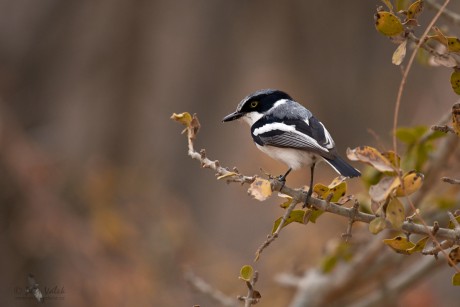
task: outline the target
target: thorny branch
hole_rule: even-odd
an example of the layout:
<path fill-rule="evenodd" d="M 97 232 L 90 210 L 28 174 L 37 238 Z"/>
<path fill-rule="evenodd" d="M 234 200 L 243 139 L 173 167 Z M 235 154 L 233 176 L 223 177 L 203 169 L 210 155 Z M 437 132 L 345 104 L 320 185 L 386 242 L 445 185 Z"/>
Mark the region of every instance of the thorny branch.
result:
<path fill-rule="evenodd" d="M 213 161 L 208 158 L 204 150 L 197 152 L 194 148 L 194 144 L 193 140 L 195 135 L 191 128 L 188 128 L 188 155 L 194 159 L 199 161 L 204 168 L 209 168 L 215 171 L 217 176 L 223 176 L 228 182 L 251 183 L 255 180 L 256 176 L 246 176 L 236 171 L 233 173 L 226 168 L 222 167 L 217 160 Z M 350 219 L 350 222 L 359 222 L 370 223 L 377 215 L 356 211 L 353 207 L 349 208 L 317 198 L 310 197 L 308 203 L 317 209 L 348 218 Z M 286 185 L 283 186 L 282 182 L 275 178 L 269 178 L 272 190 L 280 192 L 282 188 L 282 193 L 287 195 L 293 198 L 292 210 L 296 203 L 304 203 L 306 200 L 306 194 L 300 189 L 294 189 Z M 433 226 L 426 227 L 422 225 L 414 223 L 413 221 L 405 221 L 401 228 L 404 232 L 425 235 L 431 234 L 433 230 Z M 455 231 L 447 228 L 440 228 L 436 233 L 436 238 L 452 240 L 457 243 L 460 243 Z M 389 221 L 386 225 L 386 229 L 393 229 Z M 288 212 L 284 215 L 284 221 L 289 216 Z M 281 230 L 282 222 L 276 231 Z"/>

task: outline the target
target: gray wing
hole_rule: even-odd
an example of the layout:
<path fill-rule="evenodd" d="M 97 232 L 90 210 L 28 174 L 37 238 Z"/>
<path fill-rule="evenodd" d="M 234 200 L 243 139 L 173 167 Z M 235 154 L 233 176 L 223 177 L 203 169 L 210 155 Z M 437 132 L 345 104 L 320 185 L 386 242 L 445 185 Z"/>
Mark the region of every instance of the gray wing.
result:
<path fill-rule="evenodd" d="M 282 122 L 277 122 L 275 118 L 266 118 L 266 121 L 257 125 L 257 122 L 252 128 L 252 134 L 255 142 L 261 146 L 268 145 L 277 147 L 301 149 L 314 152 L 324 157 L 333 157 L 335 154 L 335 145 L 330 135 L 324 127 L 322 123 L 312 116 L 307 121 L 299 119 L 286 119 Z"/>

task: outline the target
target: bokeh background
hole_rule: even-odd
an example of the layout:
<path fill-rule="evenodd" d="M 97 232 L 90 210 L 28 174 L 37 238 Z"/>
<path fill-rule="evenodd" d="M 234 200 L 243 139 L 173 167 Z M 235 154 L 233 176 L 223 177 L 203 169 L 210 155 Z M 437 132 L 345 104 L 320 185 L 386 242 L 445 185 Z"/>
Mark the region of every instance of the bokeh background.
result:
<path fill-rule="evenodd" d="M 0 306 L 30 306 L 33 301 L 19 298 L 18 291 L 27 287 L 27 273 L 33 273 L 40 286 L 64 288 L 63 301 L 47 301 L 48 305 L 63 306 L 213 306 L 214 302 L 193 290 L 183 279 L 184 271 L 190 270 L 231 297 L 247 292 L 237 277 L 240 267 L 253 261 L 254 253 L 270 231 L 274 220 L 283 214 L 276 197 L 262 204 L 246 195 L 246 188 L 217 181 L 212 172 L 205 170 L 187 156 L 185 136 L 180 135 L 182 127 L 169 119 L 172 114 L 187 111 L 198 114 L 203 127 L 196 143 L 197 149 L 206 148 L 209 157 L 249 175 L 261 173 L 260 168 L 278 176 L 286 167 L 262 155 L 252 143 L 247 125 L 240 123 L 221 124 L 221 118 L 232 111 L 243 97 L 260 88 L 278 88 L 286 91 L 310 109 L 330 130 L 343 156 L 346 148 L 362 145 L 389 146 L 395 100 L 402 69 L 391 64 L 391 55 L 396 46 L 375 31 L 373 16 L 380 1 L 279 1 L 269 0 L 121 1 L 2 0 L 0 7 Z M 326 242 L 345 232 L 346 220 L 325 215 L 316 225 L 288 227 L 254 266 L 262 273 L 258 286 L 263 296 L 262 306 L 284 306 L 294 291 L 281 287 L 273 280 L 277 273 L 302 270 L 318 264 Z M 414 65 L 402 100 L 400 125 L 434 124 L 450 107 L 456 98 L 449 86 L 449 69 Z M 424 294 L 425 301 L 438 303 L 459 301 L 451 286 L 448 268 L 431 276 L 414 290 Z M 290 186 L 301 186 L 307 182 L 308 170 L 294 172 L 289 179 Z M 327 166 L 319 165 L 317 180 L 327 182 L 336 176 Z M 363 191 L 358 179 L 351 182 L 350 193 Z M 460 3 L 451 1 L 450 9 L 460 12 Z M 426 9 L 423 20 L 433 17 L 434 12 Z"/>

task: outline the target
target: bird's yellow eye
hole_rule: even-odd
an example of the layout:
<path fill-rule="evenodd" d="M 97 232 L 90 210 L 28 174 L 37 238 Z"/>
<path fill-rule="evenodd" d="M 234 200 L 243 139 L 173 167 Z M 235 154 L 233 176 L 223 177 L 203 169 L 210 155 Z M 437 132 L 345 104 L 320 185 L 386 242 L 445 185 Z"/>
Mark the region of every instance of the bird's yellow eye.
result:
<path fill-rule="evenodd" d="M 252 101 L 250 105 L 251 109 L 252 108 L 258 107 L 257 106 L 259 102 L 257 101 Z"/>

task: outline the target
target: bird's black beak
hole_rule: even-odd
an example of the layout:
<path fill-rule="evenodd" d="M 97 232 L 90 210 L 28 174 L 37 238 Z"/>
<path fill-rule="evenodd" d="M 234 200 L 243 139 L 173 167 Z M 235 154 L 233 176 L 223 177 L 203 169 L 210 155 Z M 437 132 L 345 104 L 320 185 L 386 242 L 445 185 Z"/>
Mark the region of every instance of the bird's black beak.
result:
<path fill-rule="evenodd" d="M 236 111 L 224 117 L 222 121 L 225 122 L 227 122 L 235 120 L 240 118 L 245 114 L 238 111 Z"/>

